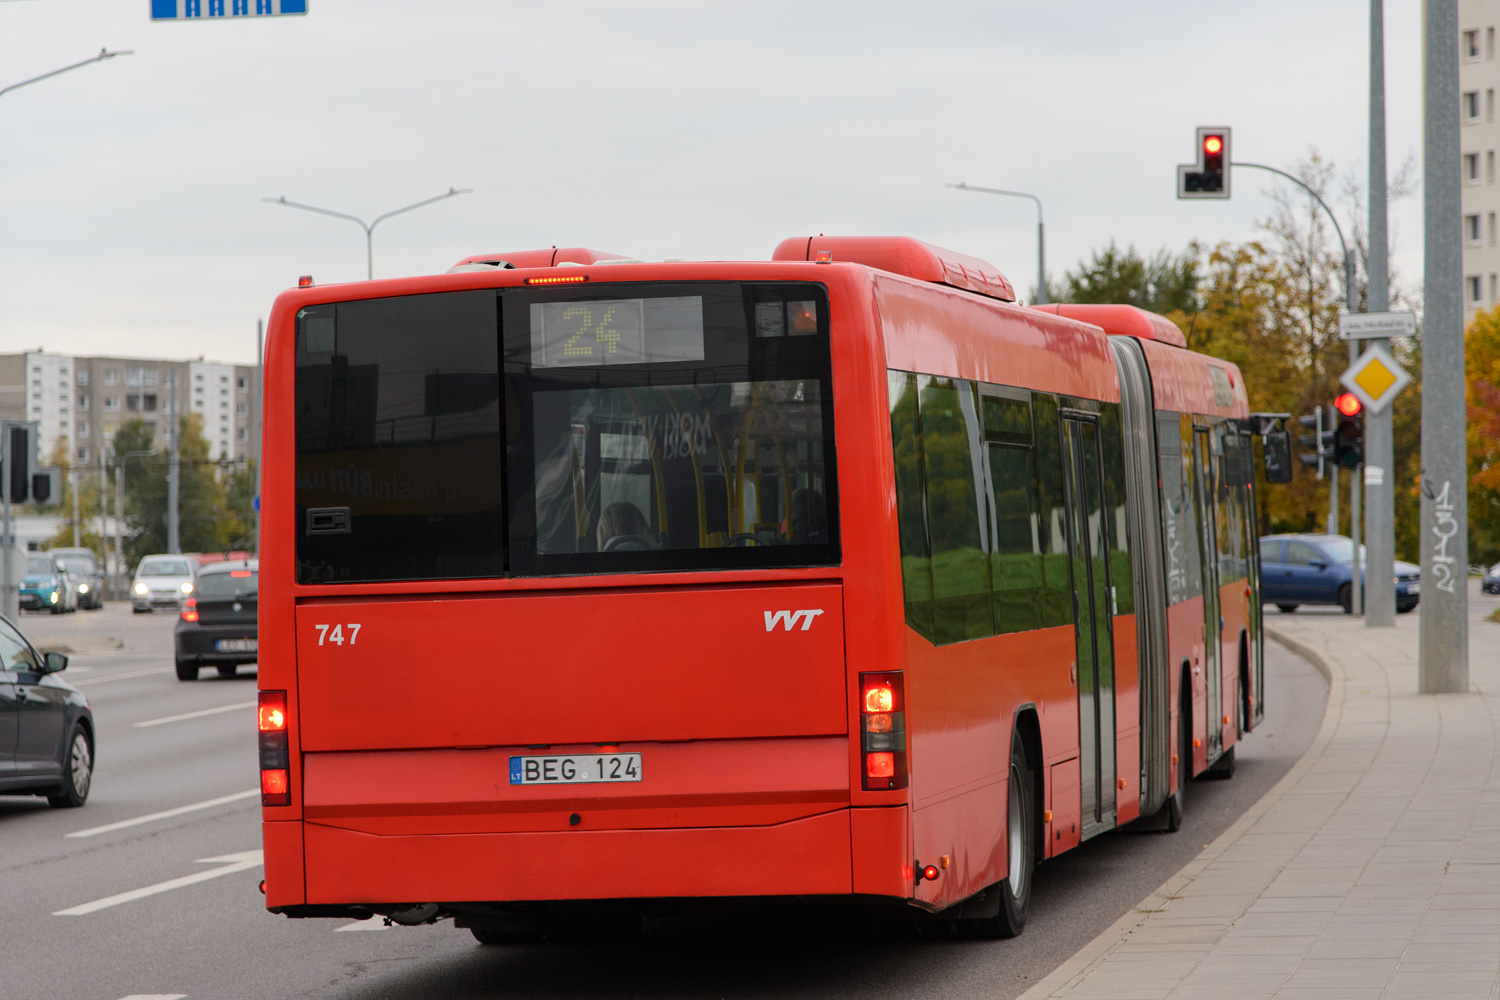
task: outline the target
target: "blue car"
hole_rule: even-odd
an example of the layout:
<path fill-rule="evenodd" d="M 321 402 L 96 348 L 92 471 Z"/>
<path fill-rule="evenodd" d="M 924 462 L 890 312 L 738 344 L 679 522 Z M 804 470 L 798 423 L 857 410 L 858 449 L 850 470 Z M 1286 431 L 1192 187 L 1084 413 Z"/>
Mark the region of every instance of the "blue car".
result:
<path fill-rule="evenodd" d="M 56 614 L 78 610 L 78 596 L 76 584 L 69 574 L 65 565 L 49 553 L 33 553 L 28 555 L 26 575 L 19 592 L 19 606 L 26 610 L 46 610 Z"/>
<path fill-rule="evenodd" d="M 1322 534 L 1289 534 L 1262 537 L 1260 546 L 1262 596 L 1264 602 L 1274 604 L 1284 613 L 1291 613 L 1303 604 L 1338 605 L 1348 614 L 1352 608 L 1353 542 L 1346 536 Z M 1420 566 L 1398 560 L 1394 564 L 1396 611 L 1405 614 L 1418 606 L 1420 592 Z"/>

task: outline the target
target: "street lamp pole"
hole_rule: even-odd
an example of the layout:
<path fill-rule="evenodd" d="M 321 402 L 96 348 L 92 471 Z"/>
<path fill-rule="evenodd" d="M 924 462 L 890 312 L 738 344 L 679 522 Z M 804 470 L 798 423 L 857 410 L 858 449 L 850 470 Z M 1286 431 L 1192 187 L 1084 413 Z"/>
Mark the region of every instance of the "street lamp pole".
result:
<path fill-rule="evenodd" d="M 367 279 L 373 280 L 373 231 L 378 224 L 387 219 L 455 196 L 472 193 L 472 189 L 459 189 L 451 188 L 448 192 L 384 214 L 367 223 L 358 217 L 348 214 L 309 205 L 289 201 L 283 196 L 276 198 L 261 198 L 263 202 L 297 208 L 354 222 L 365 231 L 367 246 Z"/>
<path fill-rule="evenodd" d="M 1035 302 L 1040 305 L 1048 303 L 1045 273 L 1045 253 L 1043 211 L 1041 201 L 1038 196 L 1024 192 L 987 188 L 967 185 L 964 181 L 957 184 L 945 184 L 946 187 L 963 190 L 1029 199 L 1035 203 L 1038 215 L 1037 230 L 1038 278 Z"/>
<path fill-rule="evenodd" d="M 122 544 L 123 528 L 123 510 L 125 494 L 125 476 L 126 464 L 129 459 L 154 455 L 154 450 L 130 450 L 117 457 L 115 465 L 116 471 L 115 538 L 115 572 L 124 578 L 123 548 Z M 119 588 L 112 585 L 112 592 L 118 594 Z"/>
<path fill-rule="evenodd" d="M 8 92 L 61 74 L 76 69 L 122 55 L 132 55 L 134 50 L 112 51 L 102 48 L 99 54 L 86 60 L 13 84 L 0 88 L 0 97 Z"/>

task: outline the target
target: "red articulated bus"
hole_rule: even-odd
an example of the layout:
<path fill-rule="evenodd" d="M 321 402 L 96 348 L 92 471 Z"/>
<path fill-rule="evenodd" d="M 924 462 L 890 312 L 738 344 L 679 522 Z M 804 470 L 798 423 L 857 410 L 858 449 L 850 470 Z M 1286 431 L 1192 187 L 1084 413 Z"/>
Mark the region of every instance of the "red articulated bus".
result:
<path fill-rule="evenodd" d="M 1263 713 L 1252 435 L 1245 388 L 1235 365 L 1191 352 L 1173 323 L 1129 306 L 1022 306 L 994 267 L 908 238 L 788 239 L 764 262 L 642 262 L 575 248 L 471 257 L 443 275 L 288 290 L 275 301 L 267 346 L 259 720 L 267 908 L 292 917 L 382 914 L 407 925 L 450 917 L 485 943 L 562 925 L 584 908 L 686 905 L 711 897 L 817 897 L 885 903 L 1003 937 L 1023 927 L 1035 864 L 1140 816 L 1180 824 L 1183 785 L 1196 774 L 1231 772 L 1235 742 Z"/>

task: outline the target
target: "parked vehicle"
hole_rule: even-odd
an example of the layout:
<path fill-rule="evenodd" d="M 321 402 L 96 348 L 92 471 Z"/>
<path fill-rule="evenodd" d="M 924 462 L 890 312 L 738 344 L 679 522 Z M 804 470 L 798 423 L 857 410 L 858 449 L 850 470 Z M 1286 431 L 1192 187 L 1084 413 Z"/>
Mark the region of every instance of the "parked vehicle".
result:
<path fill-rule="evenodd" d="M 24 610 L 50 610 L 54 615 L 78 609 L 78 595 L 75 583 L 64 563 L 49 552 L 38 552 L 28 555 L 26 575 L 19 592 L 19 607 Z"/>
<path fill-rule="evenodd" d="M 85 548 L 60 548 L 50 550 L 51 554 L 63 563 L 75 586 L 78 607 L 91 610 L 103 608 L 105 581 L 105 575 L 92 550 Z"/>
<path fill-rule="evenodd" d="M 1500 562 L 1489 568 L 1484 577 L 1481 584 L 1481 588 L 1484 593 L 1495 594 L 1500 594 Z"/>
<path fill-rule="evenodd" d="M 159 555 L 144 556 L 138 565 L 132 588 L 132 604 L 134 613 L 147 613 L 159 607 L 181 608 L 184 602 L 193 592 L 197 573 L 195 560 L 183 555 Z"/>
<path fill-rule="evenodd" d="M 1301 605 L 1339 605 L 1348 614 L 1352 609 L 1353 543 L 1347 536 L 1320 534 L 1286 534 L 1262 537 L 1261 542 L 1261 577 L 1263 602 L 1274 604 L 1284 613 L 1294 612 Z M 1420 597 L 1420 566 L 1399 560 L 1395 564 L 1396 611 L 1406 613 L 1417 607 Z"/>
<path fill-rule="evenodd" d="M 58 675 L 67 667 L 69 657 L 59 652 L 39 653 L 8 620 L 0 618 L 0 746 L 7 750 L 0 754 L 0 794 L 43 795 L 53 807 L 81 807 L 90 792 L 94 757 L 94 720 L 86 696 Z"/>
<path fill-rule="evenodd" d="M 256 560 L 245 559 L 239 561 L 213 563 L 202 568 L 197 578 L 194 595 L 186 599 L 175 629 L 176 672 L 179 680 L 196 680 L 201 666 L 215 666 L 222 677 L 233 677 L 239 665 L 258 662 L 257 606 L 258 564 Z"/>

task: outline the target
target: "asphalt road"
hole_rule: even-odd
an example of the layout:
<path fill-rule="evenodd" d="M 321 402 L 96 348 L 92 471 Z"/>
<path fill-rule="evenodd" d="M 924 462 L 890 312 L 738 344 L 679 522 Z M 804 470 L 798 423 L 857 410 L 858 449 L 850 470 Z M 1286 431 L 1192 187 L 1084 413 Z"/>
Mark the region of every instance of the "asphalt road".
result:
<path fill-rule="evenodd" d="M 837 910 L 811 906 L 743 909 L 652 925 L 632 942 L 484 947 L 446 922 L 423 928 L 385 928 L 339 920 L 291 920 L 265 913 L 259 892 L 253 668 L 230 680 L 207 671 L 197 684 L 181 684 L 171 673 L 169 615 L 133 616 L 126 607 L 23 619 L 22 628 L 40 645 L 74 649 L 67 677 L 89 695 L 98 725 L 97 769 L 90 801 L 80 810 L 53 810 L 40 799 L 0 797 L 1 995 L 112 1000 L 136 994 L 204 998 L 324 997 L 369 1000 L 376 998 L 717 997 L 862 995 L 1014 997 L 1071 955 L 1191 859 L 1279 779 L 1308 746 L 1321 719 L 1327 688 L 1312 667 L 1267 643 L 1267 721 L 1241 745 L 1236 777 L 1191 786 L 1184 830 L 1172 835 L 1129 828 L 1101 837 L 1037 870 L 1034 912 L 1024 936 L 1009 942 L 926 939 Z M 96 829 L 194 805 L 200 807 L 114 829 Z"/>

